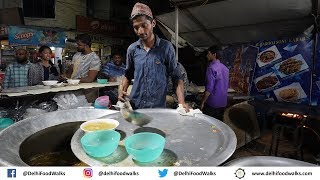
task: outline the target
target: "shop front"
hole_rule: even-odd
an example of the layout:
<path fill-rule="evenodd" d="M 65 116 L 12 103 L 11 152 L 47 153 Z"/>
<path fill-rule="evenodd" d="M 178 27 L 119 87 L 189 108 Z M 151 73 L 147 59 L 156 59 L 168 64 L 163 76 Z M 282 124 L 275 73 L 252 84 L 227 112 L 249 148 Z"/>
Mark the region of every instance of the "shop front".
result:
<path fill-rule="evenodd" d="M 76 16 L 77 31 L 79 34 L 86 33 L 90 35 L 92 39 L 92 50 L 98 54 L 101 59 L 103 63 L 110 60 L 109 58 L 113 49 L 123 49 L 125 50 L 132 41 L 131 39 L 134 35 L 126 23 L 119 23 L 100 19 L 96 19 L 82 16 Z"/>

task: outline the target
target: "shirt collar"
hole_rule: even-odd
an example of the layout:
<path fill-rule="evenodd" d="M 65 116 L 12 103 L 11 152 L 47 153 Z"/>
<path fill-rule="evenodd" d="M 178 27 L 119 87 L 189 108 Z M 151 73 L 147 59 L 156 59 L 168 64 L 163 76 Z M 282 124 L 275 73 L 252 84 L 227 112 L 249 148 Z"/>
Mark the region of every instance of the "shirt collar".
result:
<path fill-rule="evenodd" d="M 213 65 L 217 63 L 220 63 L 220 60 L 218 59 L 215 60 L 210 63 L 210 65 Z"/>
<path fill-rule="evenodd" d="M 27 61 L 27 63 L 23 63 L 22 65 L 22 63 L 14 62 L 16 65 L 23 66 L 31 64 L 30 63 L 30 61 Z"/>
<path fill-rule="evenodd" d="M 160 42 L 160 38 L 155 34 L 155 43 L 153 47 L 152 48 L 159 46 Z M 137 45 L 139 48 L 143 48 L 142 40 L 140 39 L 139 38 Z"/>

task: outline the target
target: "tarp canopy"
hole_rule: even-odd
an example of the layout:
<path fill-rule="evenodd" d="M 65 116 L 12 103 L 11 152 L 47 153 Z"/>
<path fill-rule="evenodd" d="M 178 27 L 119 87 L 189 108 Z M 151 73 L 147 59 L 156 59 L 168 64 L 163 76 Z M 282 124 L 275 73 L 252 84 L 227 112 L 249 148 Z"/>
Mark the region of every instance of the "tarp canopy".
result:
<path fill-rule="evenodd" d="M 313 14 L 317 13 L 318 6 L 318 0 L 210 0 L 171 0 L 179 9 L 179 36 L 195 47 L 200 48 L 205 48 L 215 44 L 225 45 L 243 43 L 294 36 L 301 33 L 313 24 L 315 20 Z M 162 24 L 174 32 L 175 30 L 175 11 L 156 16 L 158 24 Z"/>

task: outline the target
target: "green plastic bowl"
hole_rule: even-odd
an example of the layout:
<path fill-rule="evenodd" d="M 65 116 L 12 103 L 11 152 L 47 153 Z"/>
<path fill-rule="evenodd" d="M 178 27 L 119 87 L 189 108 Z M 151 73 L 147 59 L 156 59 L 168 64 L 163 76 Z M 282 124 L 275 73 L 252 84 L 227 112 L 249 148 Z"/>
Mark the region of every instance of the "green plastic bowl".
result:
<path fill-rule="evenodd" d="M 93 157 L 106 157 L 110 155 L 117 149 L 120 139 L 121 136 L 119 132 L 112 130 L 100 130 L 98 131 L 90 132 L 85 134 L 81 139 L 81 143 L 82 147 L 87 154 Z"/>
<path fill-rule="evenodd" d="M 98 84 L 107 84 L 108 80 L 106 79 L 97 79 Z"/>
<path fill-rule="evenodd" d="M 153 161 L 159 157 L 162 153 L 165 145 L 165 138 L 159 134 L 147 132 L 141 132 L 143 133 L 138 133 L 133 135 L 126 138 L 124 142 L 126 150 L 127 151 L 129 155 L 131 155 L 134 160 L 141 162 L 149 162 Z"/>
<path fill-rule="evenodd" d="M 14 122 L 12 119 L 8 118 L 0 118 L 0 130 L 4 129 L 13 124 Z"/>

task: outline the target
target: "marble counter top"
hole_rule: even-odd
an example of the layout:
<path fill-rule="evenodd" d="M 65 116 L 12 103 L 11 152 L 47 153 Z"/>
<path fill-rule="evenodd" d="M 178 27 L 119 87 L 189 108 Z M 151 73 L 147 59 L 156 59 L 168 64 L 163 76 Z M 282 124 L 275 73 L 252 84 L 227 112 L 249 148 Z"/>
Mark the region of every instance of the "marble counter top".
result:
<path fill-rule="evenodd" d="M 95 82 L 91 83 L 81 83 L 77 85 L 68 85 L 60 87 L 44 86 L 43 85 L 39 86 L 33 86 L 25 87 L 21 88 L 9 89 L 7 91 L 0 93 L 0 96 L 7 97 L 15 97 L 27 95 L 34 95 L 47 93 L 51 92 L 55 92 L 70 91 L 82 89 L 99 88 L 117 86 L 119 86 L 119 82 L 109 82 L 106 84 L 99 84 Z"/>

